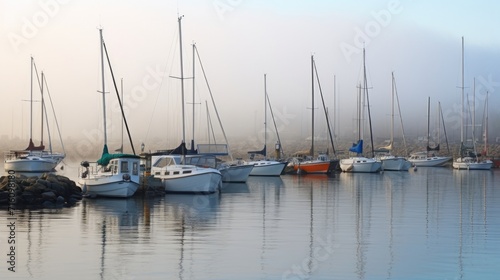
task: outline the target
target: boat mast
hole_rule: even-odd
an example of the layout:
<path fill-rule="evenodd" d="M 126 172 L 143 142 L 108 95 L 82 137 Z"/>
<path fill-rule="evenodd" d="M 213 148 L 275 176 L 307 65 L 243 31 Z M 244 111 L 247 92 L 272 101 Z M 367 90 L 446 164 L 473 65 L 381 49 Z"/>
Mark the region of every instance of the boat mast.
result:
<path fill-rule="evenodd" d="M 429 151 L 430 149 L 430 97 L 428 97 L 427 112 L 427 146 L 426 150 Z"/>
<path fill-rule="evenodd" d="M 121 132 L 121 142 L 120 153 L 123 153 L 123 140 L 124 124 L 124 119 L 122 115 Z M 125 101 L 124 100 L 124 96 L 123 93 L 124 95 L 123 86 L 123 78 L 121 78 L 121 100 Z"/>
<path fill-rule="evenodd" d="M 264 127 L 265 125 L 264 134 L 264 156 L 266 160 L 267 158 L 267 74 L 264 74 L 264 114 Z"/>
<path fill-rule="evenodd" d="M 193 53 L 192 72 L 193 70 L 192 79 L 192 88 L 193 86 L 192 93 L 193 97 L 192 98 L 192 133 L 191 146 L 191 150 L 194 151 L 194 147 L 195 129 L 195 47 L 195 43 L 192 44 Z"/>
<path fill-rule="evenodd" d="M 44 124 L 43 126 L 44 116 L 44 98 L 43 94 L 44 84 L 44 74 L 42 70 L 41 75 L 41 138 L 40 147 L 44 148 L 43 143 L 43 134 L 44 136 L 43 130 Z"/>
<path fill-rule="evenodd" d="M 390 145 L 392 151 L 392 148 L 394 140 L 394 101 L 395 89 L 395 85 L 394 72 L 391 72 L 392 80 L 391 85 L 392 83 L 391 90 L 391 126 Z"/>
<path fill-rule="evenodd" d="M 31 75 L 30 94 L 30 145 L 32 142 L 32 132 L 33 114 L 33 75 L 34 59 L 35 58 L 31 57 Z"/>
<path fill-rule="evenodd" d="M 180 68 L 181 74 L 180 72 L 181 88 L 181 92 L 182 112 L 182 143 L 185 143 L 185 114 L 184 93 L 184 84 L 183 67 L 183 63 L 182 44 L 182 40 L 181 21 L 183 16 L 179 16 L 178 18 L 179 30 L 179 35 L 180 55 Z"/>
<path fill-rule="evenodd" d="M 311 146 L 310 153 L 311 157 L 314 157 L 314 58 L 312 54 L 311 57 L 311 62 L 312 86 L 312 104 L 311 108 L 312 114 L 312 129 Z"/>
<path fill-rule="evenodd" d="M 484 149 L 485 156 L 487 156 L 489 155 L 488 150 L 488 91 L 486 92 L 485 107 L 484 112 L 485 116 L 484 125 L 485 126 L 484 131 L 484 135 L 485 151 Z"/>
<path fill-rule="evenodd" d="M 101 76 L 102 82 L 102 89 L 101 93 L 102 93 L 103 114 L 103 119 L 104 143 L 105 147 L 107 144 L 107 134 L 106 129 L 107 131 L 106 119 L 105 90 L 104 66 L 104 49 L 103 51 L 104 46 L 104 42 L 102 32 L 102 28 L 99 29 L 100 35 L 101 55 L 101 72 L 102 78 Z"/>
<path fill-rule="evenodd" d="M 463 147 L 464 143 L 464 37 L 462 37 L 462 50 L 461 77 L 461 147 Z"/>

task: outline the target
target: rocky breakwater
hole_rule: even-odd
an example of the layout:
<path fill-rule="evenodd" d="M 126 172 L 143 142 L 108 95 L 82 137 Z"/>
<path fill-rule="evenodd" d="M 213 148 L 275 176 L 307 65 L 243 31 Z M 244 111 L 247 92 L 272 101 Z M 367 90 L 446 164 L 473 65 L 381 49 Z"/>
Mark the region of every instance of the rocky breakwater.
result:
<path fill-rule="evenodd" d="M 12 176 L 4 176 L 0 177 L 0 207 L 11 206 L 14 204 L 17 209 L 26 208 L 46 208 L 69 207 L 74 205 L 82 199 L 82 190 L 71 180 L 66 177 L 49 173 L 45 173 L 39 177 L 30 177 L 22 176 L 14 178 Z"/>

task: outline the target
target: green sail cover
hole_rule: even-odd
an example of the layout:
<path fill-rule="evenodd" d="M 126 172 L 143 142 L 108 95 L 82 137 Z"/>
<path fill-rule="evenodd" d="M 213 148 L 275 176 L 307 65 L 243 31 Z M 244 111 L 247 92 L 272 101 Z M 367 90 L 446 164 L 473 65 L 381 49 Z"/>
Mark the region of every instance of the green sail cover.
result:
<path fill-rule="evenodd" d="M 131 154 L 117 153 L 113 154 L 109 154 L 107 145 L 104 145 L 103 152 L 101 157 L 97 162 L 98 165 L 104 166 L 108 165 L 111 160 L 117 158 L 140 158 L 139 156 Z"/>

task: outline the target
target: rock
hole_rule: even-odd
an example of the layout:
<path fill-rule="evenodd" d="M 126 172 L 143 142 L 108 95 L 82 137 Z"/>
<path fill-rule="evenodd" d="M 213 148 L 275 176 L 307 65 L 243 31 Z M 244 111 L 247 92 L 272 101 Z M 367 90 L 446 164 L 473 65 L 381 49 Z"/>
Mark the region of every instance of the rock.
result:
<path fill-rule="evenodd" d="M 42 204 L 43 207 L 46 208 L 55 208 L 55 204 L 52 202 L 48 201 L 44 201 Z"/>
<path fill-rule="evenodd" d="M 61 196 L 58 196 L 56 200 L 56 205 L 63 205 L 65 202 L 65 198 Z"/>
<path fill-rule="evenodd" d="M 22 199 L 24 203 L 29 204 L 33 204 L 36 198 L 35 194 L 29 191 L 24 191 L 21 195 L 21 199 Z"/>
<path fill-rule="evenodd" d="M 41 194 L 41 196 L 44 200 L 49 201 L 56 201 L 57 196 L 56 195 L 53 191 L 47 191 L 49 192 L 45 192 Z"/>
<path fill-rule="evenodd" d="M 4 176 L 0 177 L 0 206 L 9 206 L 10 192 L 13 187 L 16 198 L 16 205 L 19 209 L 30 206 L 45 207 L 51 208 L 75 205 L 78 201 L 82 199 L 82 195 L 81 188 L 77 186 L 75 182 L 66 177 L 49 173 L 45 173 L 38 177 L 34 176 L 32 177 L 20 176 L 13 181 L 9 180 L 8 176 Z"/>

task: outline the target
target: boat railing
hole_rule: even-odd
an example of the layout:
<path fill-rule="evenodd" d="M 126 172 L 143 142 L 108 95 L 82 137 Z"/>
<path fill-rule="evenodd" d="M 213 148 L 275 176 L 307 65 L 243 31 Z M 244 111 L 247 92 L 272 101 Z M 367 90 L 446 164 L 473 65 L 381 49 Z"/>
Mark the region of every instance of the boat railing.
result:
<path fill-rule="evenodd" d="M 106 168 L 97 164 L 97 162 L 90 162 L 84 161 L 86 162 L 82 162 L 78 169 L 78 174 L 79 178 L 85 178 L 90 175 L 96 175 L 102 170 L 100 169 Z"/>

